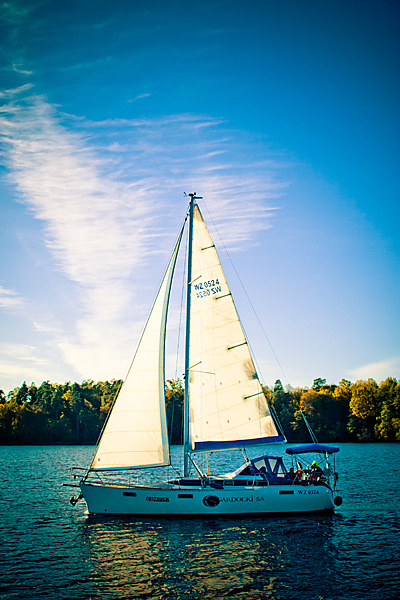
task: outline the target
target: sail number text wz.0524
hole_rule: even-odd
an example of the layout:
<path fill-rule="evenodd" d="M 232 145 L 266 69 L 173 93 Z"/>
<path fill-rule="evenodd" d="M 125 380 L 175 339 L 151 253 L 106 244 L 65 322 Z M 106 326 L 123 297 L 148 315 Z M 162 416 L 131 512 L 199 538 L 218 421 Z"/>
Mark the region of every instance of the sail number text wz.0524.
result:
<path fill-rule="evenodd" d="M 218 279 L 214 280 L 210 280 L 201 282 L 194 284 L 194 288 L 196 292 L 196 297 L 199 298 L 207 297 L 215 294 L 221 291 L 221 287 Z"/>

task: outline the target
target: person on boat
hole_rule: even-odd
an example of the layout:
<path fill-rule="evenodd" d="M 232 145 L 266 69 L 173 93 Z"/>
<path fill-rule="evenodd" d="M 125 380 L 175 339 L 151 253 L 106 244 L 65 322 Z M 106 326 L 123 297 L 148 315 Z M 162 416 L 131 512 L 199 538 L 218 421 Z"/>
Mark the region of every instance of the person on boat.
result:
<path fill-rule="evenodd" d="M 290 468 L 288 473 L 291 480 L 294 481 L 296 477 L 296 474 L 293 467 L 290 467 Z"/>
<path fill-rule="evenodd" d="M 321 476 L 323 472 L 317 461 L 313 461 L 312 466 L 311 464 L 312 470 L 312 471 L 314 474 L 314 476 Z"/>
<path fill-rule="evenodd" d="M 319 466 L 319 465 L 317 461 L 313 461 L 311 465 L 312 473 L 311 471 L 310 482 L 314 481 L 318 481 L 321 477 L 323 473 L 322 469 Z"/>

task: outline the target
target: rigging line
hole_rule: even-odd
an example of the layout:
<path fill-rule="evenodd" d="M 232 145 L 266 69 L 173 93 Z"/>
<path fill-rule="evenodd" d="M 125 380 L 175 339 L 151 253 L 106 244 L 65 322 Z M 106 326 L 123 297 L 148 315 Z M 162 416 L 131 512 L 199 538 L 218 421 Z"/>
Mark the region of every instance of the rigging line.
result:
<path fill-rule="evenodd" d="M 249 303 L 260 327 L 267 341 L 270 348 L 281 371 L 283 375 L 287 385 L 289 385 L 289 382 L 285 372 L 276 354 L 274 349 L 253 305 L 244 285 L 234 264 L 229 253 L 213 220 L 205 200 L 202 200 L 205 206 L 209 217 L 213 225 L 221 243 L 232 266 Z M 261 374 L 261 371 L 257 365 L 258 370 Z"/>
<path fill-rule="evenodd" d="M 270 403 L 268 399 L 267 398 L 267 402 L 269 406 L 274 419 L 275 419 L 277 426 L 278 424 L 278 429 L 279 429 L 282 436 L 284 437 L 285 441 L 287 441 L 284 431 L 277 413 L 274 406 L 273 406 L 271 401 Z"/>
<path fill-rule="evenodd" d="M 301 414 L 305 423 L 309 433 L 314 443 L 318 443 L 318 441 L 315 434 L 314 433 L 306 418 L 304 413 L 301 410 Z"/>

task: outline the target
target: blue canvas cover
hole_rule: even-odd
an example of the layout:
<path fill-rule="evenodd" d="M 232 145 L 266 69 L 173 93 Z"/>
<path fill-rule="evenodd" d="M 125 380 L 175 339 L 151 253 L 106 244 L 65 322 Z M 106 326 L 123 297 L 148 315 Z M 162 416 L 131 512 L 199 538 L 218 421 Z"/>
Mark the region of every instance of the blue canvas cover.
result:
<path fill-rule="evenodd" d="M 325 454 L 326 453 L 330 454 L 334 453 L 339 452 L 339 447 L 328 446 L 320 444 L 314 443 L 315 444 L 310 444 L 291 447 L 286 449 L 286 453 L 290 455 L 297 454 L 316 452 Z"/>

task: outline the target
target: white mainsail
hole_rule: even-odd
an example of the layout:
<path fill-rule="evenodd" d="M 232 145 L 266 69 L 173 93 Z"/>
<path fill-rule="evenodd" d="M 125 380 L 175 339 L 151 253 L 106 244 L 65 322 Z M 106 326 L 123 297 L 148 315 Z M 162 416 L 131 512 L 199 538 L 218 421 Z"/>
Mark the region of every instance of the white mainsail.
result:
<path fill-rule="evenodd" d="M 192 450 L 224 449 L 268 443 L 285 439 L 278 432 L 269 410 L 231 294 L 225 278 L 217 252 L 197 204 L 194 209 L 191 287 L 189 390 L 190 418 L 190 440 Z"/>
<path fill-rule="evenodd" d="M 91 469 L 100 470 L 125 469 L 131 467 L 160 466 L 170 464 L 165 402 L 165 372 L 164 363 L 166 319 L 172 278 L 183 230 L 182 229 L 159 290 L 126 378 L 121 388 L 102 435 Z"/>

